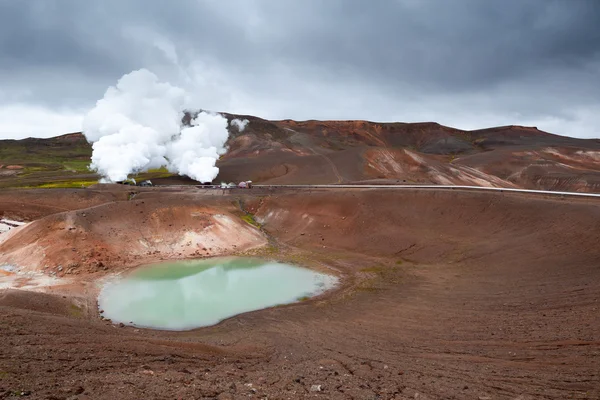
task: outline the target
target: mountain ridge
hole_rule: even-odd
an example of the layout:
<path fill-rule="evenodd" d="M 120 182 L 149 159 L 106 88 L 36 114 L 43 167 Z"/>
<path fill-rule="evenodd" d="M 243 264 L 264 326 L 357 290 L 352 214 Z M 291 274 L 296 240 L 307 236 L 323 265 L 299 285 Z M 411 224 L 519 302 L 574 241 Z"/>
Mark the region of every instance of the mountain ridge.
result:
<path fill-rule="evenodd" d="M 219 113 L 229 120 L 246 118 L 249 122 L 243 131 L 230 125 L 229 150 L 216 165 L 221 169 L 216 181 L 235 181 L 248 179 L 266 184 L 321 183 L 344 183 L 371 180 L 431 184 L 466 184 L 537 189 L 600 192 L 600 140 L 571 138 L 543 131 L 535 127 L 510 125 L 471 130 L 463 130 L 431 122 L 375 122 L 363 120 L 269 120 L 249 115 Z M 0 140 L 0 187 L 32 187 L 54 185 L 86 186 L 99 178 L 87 168 L 91 154 L 91 146 L 80 132 L 73 132 L 47 139 Z M 189 179 L 170 175 L 165 170 L 148 172 L 141 176 L 165 183 L 195 183 Z M 192 115 L 188 114 L 183 122 L 189 122 Z"/>

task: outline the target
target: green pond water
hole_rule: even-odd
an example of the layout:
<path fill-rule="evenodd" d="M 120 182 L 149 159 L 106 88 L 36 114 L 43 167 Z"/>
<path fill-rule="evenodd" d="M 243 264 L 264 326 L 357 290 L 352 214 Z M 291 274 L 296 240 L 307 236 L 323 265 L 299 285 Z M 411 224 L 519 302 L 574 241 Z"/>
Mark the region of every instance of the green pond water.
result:
<path fill-rule="evenodd" d="M 274 262 L 244 258 L 215 259 L 173 262 L 159 264 L 138 268 L 131 273 L 108 282 L 101 289 L 98 299 L 99 308 L 104 310 L 104 316 L 116 323 L 159 329 L 176 330 L 183 330 L 212 325 L 232 316 L 277 305 L 293 303 L 307 297 L 315 296 L 335 286 L 338 280 L 335 276 L 319 273 L 305 268 Z"/>

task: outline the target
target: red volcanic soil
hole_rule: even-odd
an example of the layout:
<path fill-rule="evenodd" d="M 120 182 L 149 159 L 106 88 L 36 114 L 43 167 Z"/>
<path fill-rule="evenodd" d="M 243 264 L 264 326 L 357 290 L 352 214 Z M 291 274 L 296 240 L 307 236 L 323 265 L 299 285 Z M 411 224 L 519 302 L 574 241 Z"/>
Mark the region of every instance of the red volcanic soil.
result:
<path fill-rule="evenodd" d="M 471 131 L 465 131 L 448 127 L 435 123 L 380 123 L 365 121 L 268 121 L 249 116 L 241 116 L 251 121 L 243 132 L 232 131 L 229 143 L 229 151 L 218 164 L 220 171 L 217 181 L 237 181 L 248 179 L 261 183 L 282 184 L 318 184 L 344 183 L 376 179 L 398 180 L 405 183 L 449 184 L 600 192 L 600 141 L 568 138 L 541 131 L 534 127 L 510 126 Z M 235 116 L 225 114 L 230 119 Z"/>
<path fill-rule="evenodd" d="M 112 191 L 100 191 L 89 189 L 84 190 L 74 189 L 17 190 L 0 190 L 0 217 L 18 220 L 29 221 L 60 212 L 91 207 L 111 202 L 126 200 L 129 192 L 116 186 Z"/>
<path fill-rule="evenodd" d="M 106 203 L 95 207 L 53 214 L 12 231 L 4 237 L 0 237 L 0 264 L 21 265 L 26 270 L 54 271 L 57 276 L 103 271 L 115 266 L 127 267 L 166 259 L 213 256 L 234 251 L 241 251 L 264 245 L 267 241 L 260 232 L 240 218 L 241 210 L 232 204 L 221 204 L 217 207 L 198 203 L 199 197 L 179 194 L 170 198 L 134 198 L 128 201 Z"/>
<path fill-rule="evenodd" d="M 600 139 L 585 140 L 560 136 L 541 131 L 534 127 L 508 126 L 469 131 L 444 126 L 433 122 L 415 123 L 382 123 L 366 121 L 271 121 L 251 116 L 225 114 L 225 118 L 248 118 L 248 125 L 242 132 L 231 126 L 227 153 L 216 163 L 221 170 L 214 182 L 238 182 L 244 180 L 268 184 L 321 184 L 346 183 L 377 179 L 417 184 L 449 184 L 506 187 L 587 192 L 600 192 Z M 0 165 L 18 165 L 26 167 L 17 171 L 0 166 L 0 187 L 17 187 L 70 182 L 81 184 L 99 178 L 87 171 L 85 162 L 90 158 L 91 148 L 81 134 L 71 134 L 49 139 L 33 139 L 0 141 Z M 161 184 L 198 184 L 190 179 L 156 173 L 137 177 Z"/>
<path fill-rule="evenodd" d="M 341 276 L 341 287 L 327 295 L 301 303 L 239 315 L 212 327 L 185 332 L 165 332 L 114 326 L 99 319 L 91 293 L 95 282 L 109 271 L 122 269 L 124 265 L 107 263 L 107 271 L 82 270 L 77 277 L 88 292 L 74 293 L 60 287 L 49 293 L 0 290 L 0 388 L 5 397 L 25 394 L 38 399 L 192 398 L 205 399 L 269 398 L 384 399 L 596 399 L 600 397 L 600 323 L 600 206 L 597 201 L 582 199 L 571 200 L 522 194 L 400 190 L 231 190 L 164 191 L 157 188 L 143 191 L 133 197 L 80 209 L 75 200 L 68 206 L 78 210 L 51 214 L 13 232 L 0 246 L 18 246 L 17 237 L 31 250 L 46 249 L 37 266 L 78 257 L 77 252 L 49 252 L 49 239 L 61 247 L 70 239 L 66 223 L 71 223 L 86 241 L 106 243 L 105 254 L 136 257 L 137 246 L 117 245 L 128 236 L 131 243 L 151 232 L 168 238 L 184 231 L 205 229 L 193 217 L 206 210 L 204 224 L 215 225 L 214 215 L 226 215 L 242 236 L 268 240 L 269 245 L 252 251 L 255 255 L 317 267 L 330 266 Z M 240 225 L 244 212 L 252 213 L 262 229 Z M 123 196 L 108 187 L 98 187 L 95 199 Z M 40 214 L 34 190 L 29 195 L 32 216 Z M 85 189 L 69 194 L 86 198 Z M 231 246 L 222 252 L 237 253 Z"/>

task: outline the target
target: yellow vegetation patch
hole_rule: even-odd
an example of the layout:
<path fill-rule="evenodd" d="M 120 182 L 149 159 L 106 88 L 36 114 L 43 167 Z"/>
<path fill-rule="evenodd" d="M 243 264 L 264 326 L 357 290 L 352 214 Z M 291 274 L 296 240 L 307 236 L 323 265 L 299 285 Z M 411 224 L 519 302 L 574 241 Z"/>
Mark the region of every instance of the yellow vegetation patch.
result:
<path fill-rule="evenodd" d="M 99 182 L 96 180 L 78 180 L 76 181 L 67 181 L 53 182 L 45 183 L 33 186 L 27 186 L 34 188 L 78 188 L 90 186 Z"/>

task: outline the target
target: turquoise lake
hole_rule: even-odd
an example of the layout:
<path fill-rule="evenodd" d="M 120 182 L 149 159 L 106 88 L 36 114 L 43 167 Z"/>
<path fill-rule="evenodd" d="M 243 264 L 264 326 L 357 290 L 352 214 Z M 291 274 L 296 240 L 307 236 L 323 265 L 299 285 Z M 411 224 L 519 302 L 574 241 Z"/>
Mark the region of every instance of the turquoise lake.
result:
<path fill-rule="evenodd" d="M 248 258 L 217 258 L 213 259 L 171 262 L 141 267 L 126 275 L 117 277 L 104 285 L 100 292 L 98 299 L 99 308 L 105 311 L 103 315 L 116 323 L 157 329 L 174 330 L 184 330 L 213 325 L 234 315 L 298 301 L 305 298 L 314 296 L 334 287 L 338 281 L 337 277 L 296 266 L 281 263 Z"/>

